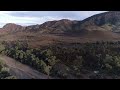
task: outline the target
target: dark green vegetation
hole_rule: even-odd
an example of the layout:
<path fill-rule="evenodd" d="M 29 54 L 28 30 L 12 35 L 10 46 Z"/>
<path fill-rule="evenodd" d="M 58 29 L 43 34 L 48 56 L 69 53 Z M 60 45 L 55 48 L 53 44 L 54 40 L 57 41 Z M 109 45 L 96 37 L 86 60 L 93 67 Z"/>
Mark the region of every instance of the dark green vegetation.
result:
<path fill-rule="evenodd" d="M 78 75 L 78 77 L 84 73 L 82 72 L 88 71 L 89 73 L 87 74 L 92 74 L 88 77 L 91 78 L 108 78 L 109 75 L 109 78 L 119 78 L 120 72 L 120 43 L 119 41 L 117 42 L 101 42 L 91 43 L 79 44 L 75 44 L 61 45 L 55 46 L 52 48 L 55 56 L 58 58 L 77 73 L 74 74 Z"/>
<path fill-rule="evenodd" d="M 24 44 L 21 44 L 17 42 L 13 43 L 14 42 L 7 44 L 6 43 L 5 49 L 1 52 L 3 53 L 10 57 L 14 58 L 15 59 L 24 64 L 26 64 L 34 68 L 39 71 L 49 75 L 49 73 L 53 65 L 58 62 L 58 61 L 54 55 L 52 54 L 51 50 L 47 49 L 49 50 L 46 50 L 34 49 L 28 48 L 27 43 L 26 46 L 24 42 Z"/>
<path fill-rule="evenodd" d="M 23 43 L 14 42 L 10 43 L 4 43 L 5 45 L 5 49 L 1 52 L 15 59 L 36 69 L 39 71 L 54 77 L 63 78 L 90 78 L 94 79 L 113 78 L 119 78 L 120 72 L 120 42 L 105 42 L 101 41 L 103 42 L 89 43 L 85 43 L 81 44 L 77 43 L 71 44 L 58 44 L 46 47 L 32 49 L 27 46 L 27 44 Z"/>
<path fill-rule="evenodd" d="M 11 75 L 9 72 L 9 68 L 6 67 L 4 63 L 0 61 L 0 79 L 15 79 L 16 77 Z"/>

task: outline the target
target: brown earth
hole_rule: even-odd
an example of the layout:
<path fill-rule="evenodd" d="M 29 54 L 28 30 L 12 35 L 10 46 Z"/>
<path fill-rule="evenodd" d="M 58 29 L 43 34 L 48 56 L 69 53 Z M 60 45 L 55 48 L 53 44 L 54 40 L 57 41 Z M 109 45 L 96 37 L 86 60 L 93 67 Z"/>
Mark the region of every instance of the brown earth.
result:
<path fill-rule="evenodd" d="M 0 41 L 8 41 L 6 42 L 13 41 L 24 41 L 28 43 L 30 47 L 37 47 L 49 45 L 56 43 L 82 43 L 89 42 L 104 41 L 116 41 L 120 40 L 120 34 L 118 33 L 114 33 L 110 31 L 90 31 L 84 34 L 71 34 L 73 33 L 69 34 L 45 34 L 33 33 L 29 33 L 19 32 L 15 34 L 2 35 L 0 38 Z"/>
<path fill-rule="evenodd" d="M 32 68 L 26 65 L 22 64 L 19 62 L 9 57 L 2 55 L 0 55 L 0 60 L 2 60 L 7 66 L 8 67 L 9 67 L 11 75 L 13 75 L 17 77 L 17 79 L 48 79 L 48 76 L 35 70 Z M 49 77 L 49 79 L 54 79 L 50 77 Z"/>

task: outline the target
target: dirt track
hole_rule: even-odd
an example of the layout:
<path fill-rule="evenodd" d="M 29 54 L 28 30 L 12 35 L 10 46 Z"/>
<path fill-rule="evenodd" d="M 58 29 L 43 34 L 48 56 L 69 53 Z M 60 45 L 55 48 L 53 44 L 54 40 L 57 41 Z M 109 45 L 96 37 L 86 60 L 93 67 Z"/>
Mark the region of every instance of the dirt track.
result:
<path fill-rule="evenodd" d="M 35 70 L 30 67 L 19 62 L 9 57 L 2 55 L 0 55 L 0 60 L 1 60 L 10 68 L 10 72 L 11 74 L 16 76 L 18 80 L 19 79 L 48 79 L 48 76 Z M 52 79 L 51 77 L 50 79 Z"/>

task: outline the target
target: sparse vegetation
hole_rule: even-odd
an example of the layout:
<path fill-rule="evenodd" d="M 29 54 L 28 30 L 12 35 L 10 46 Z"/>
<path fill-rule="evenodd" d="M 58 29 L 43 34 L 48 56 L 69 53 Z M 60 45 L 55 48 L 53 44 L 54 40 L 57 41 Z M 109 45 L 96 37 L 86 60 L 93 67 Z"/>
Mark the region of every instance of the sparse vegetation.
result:
<path fill-rule="evenodd" d="M 58 61 L 54 55 L 53 55 L 51 50 L 45 50 L 41 51 L 40 49 L 31 49 L 26 46 L 27 47 L 21 47 L 20 44 L 16 43 L 12 44 L 6 44 L 6 48 L 4 52 L 5 54 L 17 60 L 22 63 L 29 65 L 34 68 L 41 72 L 42 72 L 49 75 L 50 70 L 54 64 L 58 62 Z"/>
<path fill-rule="evenodd" d="M 119 48 L 120 42 L 106 42 L 100 41 L 102 42 L 91 43 L 87 43 L 79 44 L 81 43 L 71 44 L 67 44 L 69 45 L 63 44 L 58 44 L 46 47 L 39 49 L 41 48 L 32 49 L 26 46 L 24 48 L 19 45 L 23 45 L 21 44 L 18 45 L 17 43 L 7 44 L 6 45 L 4 53 L 9 56 L 17 60 L 22 63 L 29 65 L 39 71 L 51 76 L 57 77 L 64 78 L 74 77 L 81 78 L 81 75 L 84 74 L 85 71 L 88 71 L 88 76 L 91 72 L 93 74 L 88 77 L 91 78 L 95 78 L 99 76 L 99 78 L 106 78 L 107 75 L 112 77 L 113 78 L 115 76 L 119 76 L 120 74 L 120 51 L 119 53 L 120 47 Z"/>
<path fill-rule="evenodd" d="M 4 63 L 0 60 L 0 79 L 16 79 L 16 77 L 11 75 L 9 72 L 9 68 L 6 67 Z"/>

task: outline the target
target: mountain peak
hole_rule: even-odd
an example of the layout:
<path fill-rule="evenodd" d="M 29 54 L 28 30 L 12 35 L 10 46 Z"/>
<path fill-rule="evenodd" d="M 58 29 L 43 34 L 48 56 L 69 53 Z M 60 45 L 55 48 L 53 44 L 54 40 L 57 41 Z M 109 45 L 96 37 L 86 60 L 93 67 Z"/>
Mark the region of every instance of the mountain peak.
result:
<path fill-rule="evenodd" d="M 11 30 L 13 31 L 20 30 L 23 28 L 21 25 L 19 25 L 12 23 L 8 23 L 2 27 L 4 28 L 3 29 L 8 31 L 12 31 Z"/>
<path fill-rule="evenodd" d="M 57 21 L 67 21 L 65 22 L 70 21 L 72 20 L 67 19 L 62 19 Z"/>
<path fill-rule="evenodd" d="M 18 25 L 14 23 L 7 23 L 7 24 L 3 26 L 3 28 L 7 28 L 15 26 L 19 26 L 23 27 L 20 25 Z"/>

